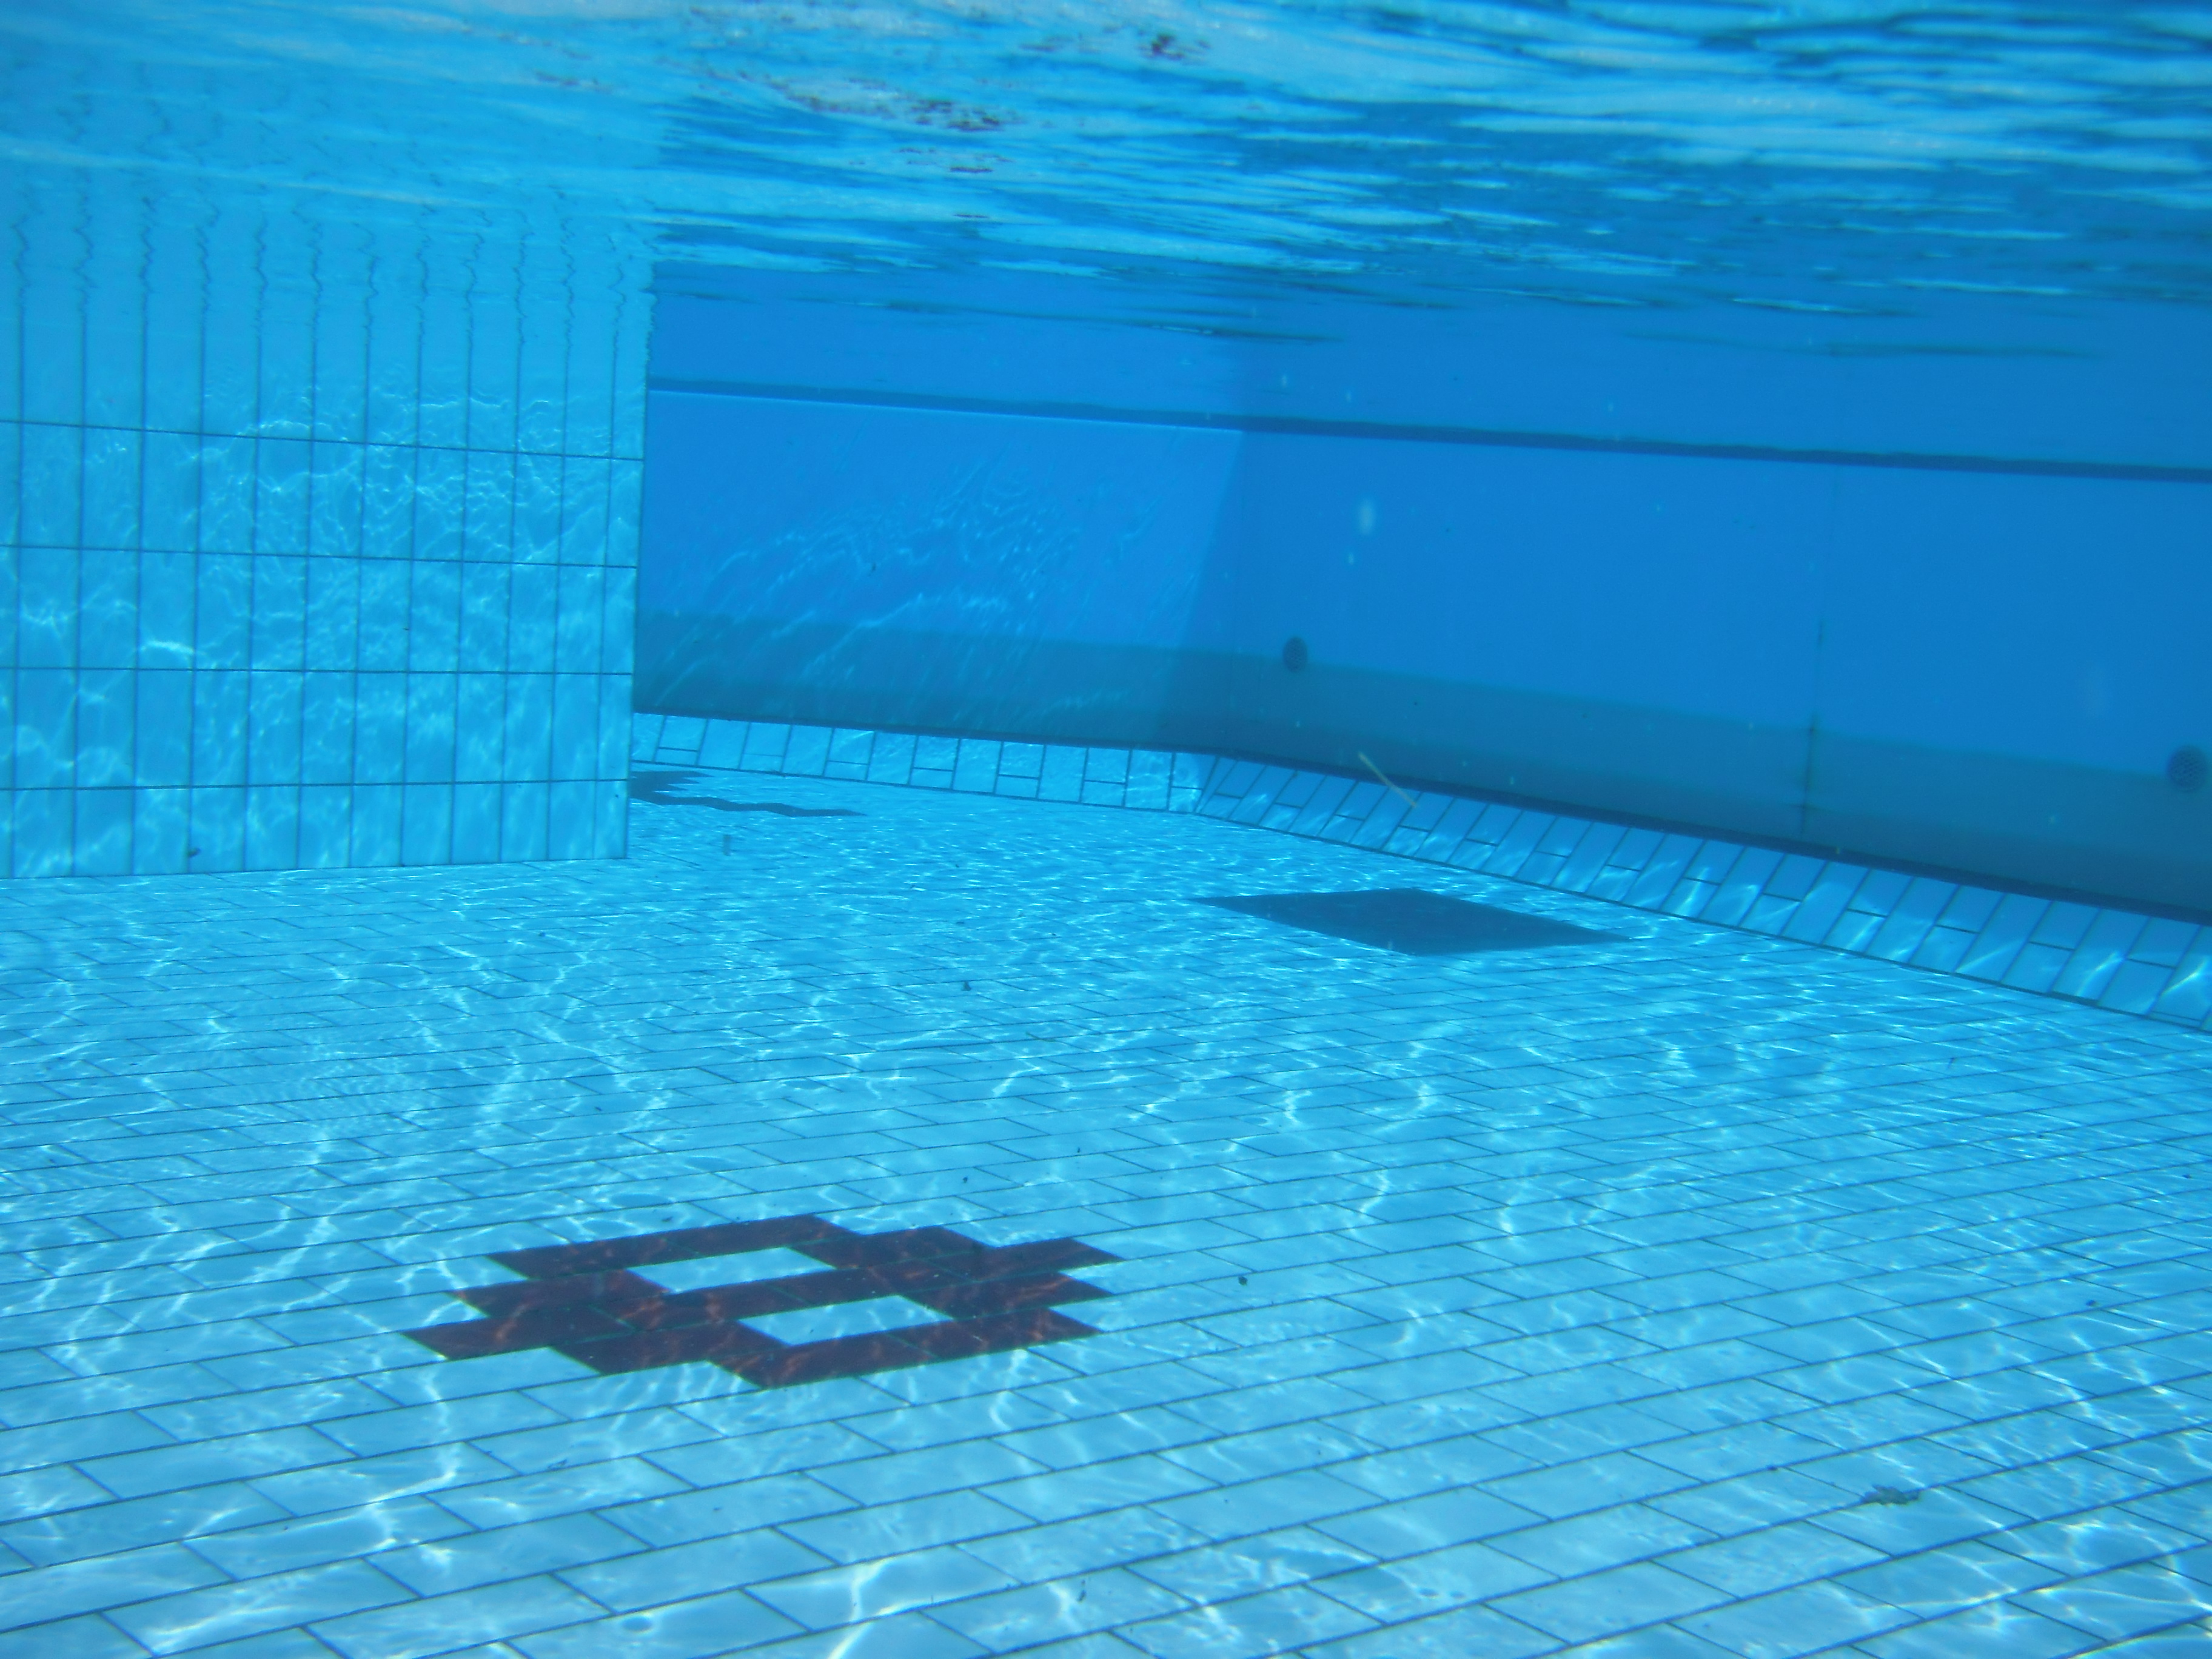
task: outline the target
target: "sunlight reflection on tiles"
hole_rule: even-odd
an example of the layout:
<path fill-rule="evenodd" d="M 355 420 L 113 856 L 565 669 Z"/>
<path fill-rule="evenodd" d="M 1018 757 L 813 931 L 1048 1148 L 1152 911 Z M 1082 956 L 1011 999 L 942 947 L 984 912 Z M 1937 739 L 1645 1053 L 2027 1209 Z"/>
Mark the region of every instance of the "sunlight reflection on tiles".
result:
<path fill-rule="evenodd" d="M 787 1249 L 768 1249 L 644 1266 L 630 1271 L 672 1292 L 684 1292 L 827 1271 L 823 1263 Z"/>
<path fill-rule="evenodd" d="M 899 1297 L 886 1297 L 835 1305 L 752 1317 L 741 1322 L 787 1344 L 796 1345 L 944 1322 L 944 1315 Z"/>
<path fill-rule="evenodd" d="M 628 862 L 0 889 L 0 929 L 47 953 L 0 981 L 21 1002 L 17 1072 L 0 1077 L 15 1191 L 0 1196 L 0 1453 L 13 1617 L 76 1618 L 90 1595 L 163 1644 L 282 1615 L 279 1601 L 226 1582 L 342 1566 L 331 1585 L 446 1594 L 531 1659 L 668 1641 L 686 1653 L 797 1640 L 921 1656 L 1095 1625 L 1164 1653 L 1291 1643 L 1314 1659 L 1540 1656 L 1568 1645 L 1530 1623 L 1634 1591 L 1637 1616 L 1733 1597 L 1625 1638 L 1622 1652 L 1701 1653 L 1942 1626 L 1963 1605 L 2033 1607 L 1999 1632 L 2170 1626 L 2209 1571 L 2203 1440 L 2212 1422 L 2212 1275 L 2201 1224 L 2212 1138 L 2205 1038 L 2086 1008 L 1440 871 L 1438 890 L 1625 935 L 1570 952 L 1335 960 L 1185 901 L 1211 892 L 1349 890 L 1372 878 L 1372 854 L 1210 822 L 789 778 L 778 797 L 848 817 L 720 816 L 641 803 Z M 601 1242 L 805 1215 L 892 1248 L 906 1228 L 1033 1252 L 979 1284 L 1033 1297 L 1054 1241 L 1118 1256 L 1066 1273 L 1111 1294 L 1054 1309 L 1106 1334 L 853 1377 L 757 1389 L 708 1363 L 602 1375 L 550 1348 L 447 1360 L 401 1334 L 454 1286 L 514 1285 L 486 1253 L 537 1250 L 550 1287 Z M 930 1309 L 884 1297 L 751 1322 L 789 1342 L 921 1328 L 963 1353 Z M 781 1234 L 775 1249 L 635 1270 L 664 1285 L 823 1272 Z M 301 1600 L 347 1643 L 444 1639 L 439 1604 L 345 1613 Z M 557 1638 L 529 1632 L 549 1582 L 615 1609 Z M 87 1637 L 59 1621 L 16 1640 L 40 1659 Z M 295 1008 L 283 1036 L 236 1015 Z M 205 1034 L 183 1073 L 174 1028 Z"/>

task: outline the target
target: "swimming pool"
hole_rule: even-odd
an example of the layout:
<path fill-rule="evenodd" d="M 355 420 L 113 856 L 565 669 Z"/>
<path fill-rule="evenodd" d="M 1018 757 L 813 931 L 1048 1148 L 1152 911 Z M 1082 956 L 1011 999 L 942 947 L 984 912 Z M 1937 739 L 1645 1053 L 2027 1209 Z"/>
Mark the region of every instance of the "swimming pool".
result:
<path fill-rule="evenodd" d="M 2212 1006 L 2204 538 L 2212 524 L 2204 123 L 2212 21 L 2195 6 L 1792 3 L 299 5 L 9 8 L 0 301 L 6 1077 L 0 1080 L 0 1655 L 908 1656 L 2047 1656 L 2212 1652 L 2205 1022 Z"/>

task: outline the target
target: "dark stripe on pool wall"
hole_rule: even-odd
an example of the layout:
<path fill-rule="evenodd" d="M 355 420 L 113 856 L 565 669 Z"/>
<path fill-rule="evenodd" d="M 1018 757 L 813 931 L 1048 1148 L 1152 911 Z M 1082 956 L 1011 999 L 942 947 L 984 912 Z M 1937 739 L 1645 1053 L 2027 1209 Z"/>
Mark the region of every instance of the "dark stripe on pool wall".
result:
<path fill-rule="evenodd" d="M 656 377 L 649 384 L 654 392 L 804 403 L 1195 428 L 1270 434 L 1744 462 L 2203 485 L 2212 484 L 2212 467 L 2106 462 L 2070 459 L 1820 448 L 1410 423 L 1173 410 L 1128 410 L 1110 406 L 866 392 L 843 392 L 750 383 Z"/>

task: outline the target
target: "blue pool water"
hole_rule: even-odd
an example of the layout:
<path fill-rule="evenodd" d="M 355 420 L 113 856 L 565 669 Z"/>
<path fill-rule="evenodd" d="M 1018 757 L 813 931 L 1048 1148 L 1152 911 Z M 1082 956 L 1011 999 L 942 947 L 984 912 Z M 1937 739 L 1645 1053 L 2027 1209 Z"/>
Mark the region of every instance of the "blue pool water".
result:
<path fill-rule="evenodd" d="M 0 1659 L 2035 1659 L 2212 1656 L 2212 674 L 2198 636 L 2212 598 L 2212 12 L 2198 5 L 1886 0 L 1412 0 L 1384 5 L 589 0 L 380 6 L 26 0 L 0 19 Z"/>

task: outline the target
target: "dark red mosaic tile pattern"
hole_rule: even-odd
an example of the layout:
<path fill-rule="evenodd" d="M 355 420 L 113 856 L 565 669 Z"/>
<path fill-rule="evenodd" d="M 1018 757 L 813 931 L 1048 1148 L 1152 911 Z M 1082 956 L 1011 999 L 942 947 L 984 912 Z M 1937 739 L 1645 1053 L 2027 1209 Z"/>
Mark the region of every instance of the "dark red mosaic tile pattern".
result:
<path fill-rule="evenodd" d="M 495 1254 L 490 1259 L 526 1278 L 454 1292 L 486 1317 L 404 1333 L 447 1358 L 470 1358 L 547 1346 L 606 1375 L 705 1360 L 765 1388 L 848 1376 L 1020 1348 L 1097 1333 L 1055 1309 L 1109 1294 L 1064 1272 L 1119 1259 L 1074 1239 L 1056 1239 L 995 1249 L 935 1226 L 872 1235 L 853 1233 L 814 1216 L 796 1216 Z M 898 1295 L 945 1316 L 945 1322 L 803 1344 L 786 1344 L 738 1322 L 777 1313 L 884 1297 Z M 776 1248 L 788 1249 L 823 1263 L 823 1271 L 690 1291 L 665 1291 L 632 1269 Z"/>

